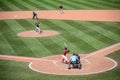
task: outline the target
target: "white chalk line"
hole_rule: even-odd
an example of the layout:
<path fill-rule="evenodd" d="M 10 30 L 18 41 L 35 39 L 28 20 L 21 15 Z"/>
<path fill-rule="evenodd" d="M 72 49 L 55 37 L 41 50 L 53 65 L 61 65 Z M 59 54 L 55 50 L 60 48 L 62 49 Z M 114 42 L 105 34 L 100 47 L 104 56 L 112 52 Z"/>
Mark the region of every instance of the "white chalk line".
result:
<path fill-rule="evenodd" d="M 94 52 L 91 52 L 93 53 L 88 55 L 88 56 L 81 58 L 81 60 L 87 58 L 88 58 L 95 55 L 99 53 L 103 53 L 101 52 L 115 47 L 118 46 L 120 47 L 120 43 L 118 43 L 111 46 L 108 46 L 108 47 L 98 50 Z"/>
<path fill-rule="evenodd" d="M 110 58 L 106 57 L 105 58 L 113 62 L 114 63 L 113 67 L 103 70 L 95 72 L 90 72 L 79 74 L 63 74 L 53 73 L 41 71 L 34 68 L 32 68 L 32 63 L 33 65 L 32 61 L 29 65 L 29 68 L 34 71 L 42 73 L 48 74 L 61 75 L 84 75 L 95 74 L 108 71 L 113 69 L 117 66 L 117 62 Z"/>
<path fill-rule="evenodd" d="M 117 62 L 110 58 L 106 57 L 105 58 L 113 62 L 114 63 L 113 67 L 103 70 L 95 72 L 90 72 L 79 74 L 71 74 L 74 75 L 84 75 L 95 74 L 107 71 L 113 69 L 117 66 Z M 34 71 L 42 73 L 49 74 L 62 75 L 71 75 L 69 74 L 60 74 L 47 72 L 42 71 L 32 68 L 32 63 L 33 65 L 32 61 L 29 65 L 29 68 L 33 70 Z M 60 66 L 56 63 L 59 61 L 55 60 L 53 60 L 41 59 L 44 61 L 50 61 L 51 62 L 52 60 L 53 64 L 55 64 L 56 66 Z M 91 64 L 93 63 L 89 62 L 90 61 L 84 58 L 82 59 L 84 60 L 88 63 L 86 64 Z"/>
<path fill-rule="evenodd" d="M 54 63 L 52 64 L 59 65 L 56 63 L 60 62 L 58 60 L 54 60 L 42 59 L 38 59 L 40 60 L 52 62 Z M 85 61 L 87 65 L 88 64 L 91 64 L 91 62 L 87 59 L 84 58 L 80 61 Z"/>
<path fill-rule="evenodd" d="M 85 57 L 81 58 L 81 60 L 85 60 L 87 63 L 92 64 L 88 61 L 90 60 L 85 59 L 87 58 L 97 54 L 97 53 L 92 52 L 95 54 L 91 54 Z M 44 59 L 40 59 L 38 60 L 49 61 L 51 62 L 52 61 L 54 65 L 55 64 L 56 66 L 60 66 L 56 63 L 59 62 L 57 60 L 53 60 Z M 109 48 L 109 49 L 115 47 L 116 46 L 120 46 L 120 42 L 119 44 L 116 45 L 116 44 L 108 47 L 104 49 L 101 50 L 105 50 Z M 108 69 L 107 70 L 110 70 L 114 68 L 115 65 L 116 68 L 117 64 L 117 63 L 112 59 L 108 59 L 110 60 L 115 63 L 116 63 L 112 68 Z M 100 51 L 99 49 L 98 53 Z M 32 63 L 33 62 L 29 63 L 32 64 Z M 31 69 L 33 70 L 32 67 Z M 36 61 L 38 61 L 37 59 Z M 106 71 L 106 70 L 105 70 L 105 71 Z"/>
<path fill-rule="evenodd" d="M 59 62 L 54 60 L 53 63 L 56 65 L 54 66 L 58 66 L 57 62 Z"/>
<path fill-rule="evenodd" d="M 111 59 L 107 57 L 105 58 L 111 60 L 114 64 L 114 66 L 105 70 L 103 70 L 96 72 L 92 72 L 84 73 L 83 75 L 91 74 L 103 72 L 110 70 L 116 67 L 117 66 L 117 62 L 112 59 Z M 91 54 L 85 57 L 81 58 L 81 60 L 85 60 L 88 64 L 93 64 L 87 59 L 85 58 L 88 58 L 97 54 L 99 53 L 97 52 L 101 52 L 101 50 L 98 51 L 92 53 L 94 54 Z M 120 46 L 120 42 L 119 44 L 116 44 L 108 47 L 104 49 L 102 49 L 102 51 L 107 49 L 114 48 L 112 47 Z M 54 65 L 55 64 L 57 66 L 58 66 L 57 62 L 59 61 L 51 60 L 44 59 L 42 60 L 48 61 L 52 61 Z M 52 73 L 47 72 L 39 71 L 35 69 L 32 69 L 32 67 L 29 67 L 33 70 L 39 72 L 51 74 Z M 31 66 L 30 64 L 29 66 Z M 56 75 L 58 75 L 57 73 Z M 32 63 L 31 62 L 31 64 L 32 64 Z M 73 74 L 72 73 L 72 75 L 73 75 Z"/>
<path fill-rule="evenodd" d="M 87 64 L 91 64 L 91 62 L 87 59 L 83 59 L 80 61 L 84 60 L 86 63 Z"/>
<path fill-rule="evenodd" d="M 95 72 L 90 72 L 82 74 L 84 75 L 95 74 L 108 71 L 114 69 L 117 65 L 118 63 L 112 59 L 107 57 L 104 57 L 107 59 L 113 62 L 114 63 L 113 67 L 103 70 Z"/>

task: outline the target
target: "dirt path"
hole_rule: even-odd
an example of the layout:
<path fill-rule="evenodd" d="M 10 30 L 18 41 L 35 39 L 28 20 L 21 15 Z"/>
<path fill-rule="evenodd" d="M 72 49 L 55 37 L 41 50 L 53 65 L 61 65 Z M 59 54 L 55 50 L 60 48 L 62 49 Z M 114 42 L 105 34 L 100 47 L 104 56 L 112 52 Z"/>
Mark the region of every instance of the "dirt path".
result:
<path fill-rule="evenodd" d="M 90 21 L 107 21 L 116 22 L 120 22 L 120 10 L 66 10 L 65 9 L 64 14 L 60 14 L 59 11 L 55 10 L 48 10 L 50 11 L 46 10 L 41 10 L 43 11 L 37 11 L 38 13 L 38 17 L 42 19 L 53 19 L 68 20 L 75 20 Z M 15 11 L 9 12 L 9 11 L 7 12 L 0 12 L 0 20 L 9 19 L 21 19 L 32 18 L 32 11 Z"/>
<path fill-rule="evenodd" d="M 81 70 L 75 69 L 68 70 L 66 64 L 62 64 L 60 60 L 61 60 L 61 55 L 57 55 L 49 56 L 41 58 L 24 57 L 17 56 L 1 55 L 0 54 L 0 59 L 3 60 L 13 60 L 17 61 L 30 62 L 29 67 L 31 69 L 38 72 L 50 74 L 63 75 L 85 75 L 98 73 L 110 70 L 116 67 L 117 65 L 117 63 L 113 60 L 107 57 L 104 56 L 107 55 L 113 52 L 120 50 L 120 43 L 118 43 L 107 47 L 91 53 L 87 54 L 88 55 L 83 54 L 79 54 L 81 57 L 82 68 Z M 72 55 L 70 54 L 66 56 L 69 58 Z"/>

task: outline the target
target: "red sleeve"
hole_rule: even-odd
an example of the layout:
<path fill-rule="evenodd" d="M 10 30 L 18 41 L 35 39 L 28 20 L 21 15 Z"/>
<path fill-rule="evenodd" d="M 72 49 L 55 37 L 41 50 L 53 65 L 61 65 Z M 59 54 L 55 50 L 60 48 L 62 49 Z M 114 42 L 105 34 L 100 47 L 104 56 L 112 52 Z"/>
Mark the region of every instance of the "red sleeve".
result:
<path fill-rule="evenodd" d="M 63 53 L 63 55 L 66 55 L 67 51 L 68 50 L 64 50 Z"/>

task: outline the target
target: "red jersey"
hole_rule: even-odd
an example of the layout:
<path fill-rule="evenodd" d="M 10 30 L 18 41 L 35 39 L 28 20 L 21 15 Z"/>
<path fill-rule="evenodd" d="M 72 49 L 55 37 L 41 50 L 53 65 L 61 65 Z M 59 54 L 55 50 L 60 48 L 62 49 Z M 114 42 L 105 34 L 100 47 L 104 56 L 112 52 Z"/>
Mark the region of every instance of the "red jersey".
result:
<path fill-rule="evenodd" d="M 64 54 L 66 57 L 67 51 L 68 50 L 64 50 L 63 52 L 63 56 Z"/>

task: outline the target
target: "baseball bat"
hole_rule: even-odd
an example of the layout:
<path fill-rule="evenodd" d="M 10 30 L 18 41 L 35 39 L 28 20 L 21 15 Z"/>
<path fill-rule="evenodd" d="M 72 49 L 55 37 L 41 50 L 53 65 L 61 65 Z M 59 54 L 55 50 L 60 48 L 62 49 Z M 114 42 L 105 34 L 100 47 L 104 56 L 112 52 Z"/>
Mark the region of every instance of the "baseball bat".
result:
<path fill-rule="evenodd" d="M 68 47 L 66 43 L 64 41 L 64 46 L 67 47 Z"/>

